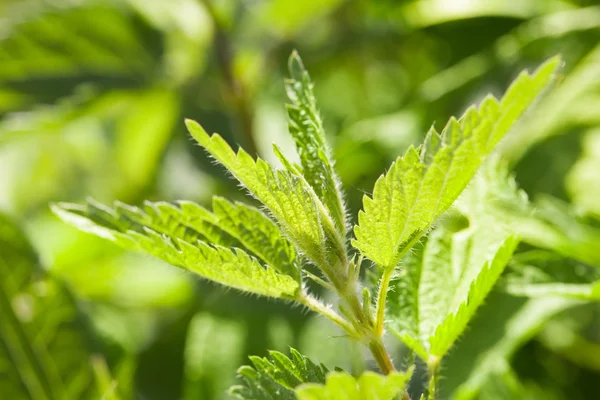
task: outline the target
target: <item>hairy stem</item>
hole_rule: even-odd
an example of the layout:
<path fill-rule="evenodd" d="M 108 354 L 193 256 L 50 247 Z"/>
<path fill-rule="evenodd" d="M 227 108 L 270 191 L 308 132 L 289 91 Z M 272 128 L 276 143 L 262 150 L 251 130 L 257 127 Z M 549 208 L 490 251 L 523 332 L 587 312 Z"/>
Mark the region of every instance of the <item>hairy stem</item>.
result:
<path fill-rule="evenodd" d="M 352 325 L 341 316 L 329 307 L 317 299 L 305 293 L 302 293 L 297 300 L 308 308 L 326 317 L 339 326 L 350 335 L 353 339 L 358 340 L 360 336 Z"/>
<path fill-rule="evenodd" d="M 381 371 L 386 375 L 394 371 L 395 371 L 395 367 L 384 345 L 383 341 L 381 337 L 377 337 L 368 344 L 368 346 L 371 352 Z"/>
<path fill-rule="evenodd" d="M 380 281 L 379 286 L 376 307 L 375 334 L 381 337 L 384 331 L 384 326 L 385 310 L 387 294 L 389 288 L 389 284 L 393 273 L 393 269 L 385 269 Z"/>
<path fill-rule="evenodd" d="M 438 390 L 439 380 L 440 363 L 438 358 L 432 358 L 427 362 L 430 377 L 428 391 L 428 395 L 427 400 L 437 400 L 439 396 Z"/>

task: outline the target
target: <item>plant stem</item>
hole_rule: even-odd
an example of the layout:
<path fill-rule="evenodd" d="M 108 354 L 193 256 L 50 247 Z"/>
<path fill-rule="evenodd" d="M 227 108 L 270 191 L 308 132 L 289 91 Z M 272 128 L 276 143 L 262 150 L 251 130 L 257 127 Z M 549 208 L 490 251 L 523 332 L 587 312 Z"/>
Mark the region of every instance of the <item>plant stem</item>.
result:
<path fill-rule="evenodd" d="M 387 294 L 389 288 L 389 284 L 394 270 L 390 268 L 385 268 L 380 281 L 378 292 L 376 307 L 376 312 L 375 331 L 376 335 L 381 337 L 383 335 L 384 327 L 385 310 Z"/>
<path fill-rule="evenodd" d="M 439 371 L 440 367 L 440 363 L 438 358 L 434 357 L 427 361 L 430 378 L 429 382 L 428 395 L 427 400 L 437 400 L 438 398 Z"/>
<path fill-rule="evenodd" d="M 372 340 L 369 344 L 369 348 L 381 371 L 386 375 L 396 370 L 394 365 L 387 351 L 383 342 L 382 337 L 378 337 Z M 402 400 L 411 400 L 410 396 L 406 390 L 402 396 Z"/>
<path fill-rule="evenodd" d="M 357 341 L 360 337 L 360 336 L 352 325 L 341 316 L 329 307 L 317 299 L 303 292 L 297 299 L 300 303 L 304 305 L 310 309 L 326 317 L 339 326 L 345 331 L 353 338 Z"/>
<path fill-rule="evenodd" d="M 386 375 L 396 370 L 394 365 L 384 345 L 383 341 L 381 337 L 377 337 L 369 342 L 368 346 L 371 352 L 381 371 Z"/>

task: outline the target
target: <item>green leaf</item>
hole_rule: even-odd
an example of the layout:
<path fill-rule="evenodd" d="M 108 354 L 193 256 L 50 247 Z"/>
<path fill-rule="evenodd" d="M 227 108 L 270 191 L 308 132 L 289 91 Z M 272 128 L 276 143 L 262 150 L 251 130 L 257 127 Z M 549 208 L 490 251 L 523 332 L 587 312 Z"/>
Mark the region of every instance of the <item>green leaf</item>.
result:
<path fill-rule="evenodd" d="M 232 204 L 223 198 L 213 197 L 213 211 L 218 219 L 218 226 L 237 239 L 243 246 L 265 262 L 284 274 L 289 275 L 300 281 L 301 264 L 293 245 L 281 235 L 279 228 L 268 218 L 257 209 L 238 202 Z"/>
<path fill-rule="evenodd" d="M 165 151 L 174 130 L 175 123 L 179 116 L 179 102 L 172 90 L 153 90 L 139 93 L 135 98 L 131 107 L 123 118 L 118 121 L 116 134 L 115 153 L 116 162 L 122 175 L 124 189 L 125 193 L 130 193 L 136 189 L 140 190 L 145 188 L 153 179 L 159 166 L 159 162 Z"/>
<path fill-rule="evenodd" d="M 184 369 L 185 375 L 183 400 L 196 400 L 204 398 L 220 398 L 233 381 L 235 369 L 245 356 L 246 328 L 239 320 L 229 320 L 216 317 L 207 313 L 199 313 L 191 320 L 186 339 L 184 356 L 185 360 Z"/>
<path fill-rule="evenodd" d="M 517 244 L 517 240 L 503 221 L 488 213 L 489 204 L 496 197 L 484 174 L 480 174 L 461 200 L 459 206 L 466 214 L 467 221 L 464 216 L 452 215 L 433 231 L 425 243 L 417 245 L 412 253 L 404 257 L 401 270 L 391 283 L 387 307 L 388 326 L 397 335 L 425 361 L 442 358 L 464 330 L 469 321 L 494 285 L 507 264 Z"/>
<path fill-rule="evenodd" d="M 498 249 L 493 259 L 487 261 L 477 278 L 471 285 L 467 294 L 466 299 L 459 307 L 458 310 L 451 314 L 438 326 L 434 334 L 429 340 L 431 347 L 429 352 L 433 355 L 441 358 L 451 347 L 454 342 L 460 336 L 475 313 L 477 309 L 483 302 L 503 271 L 517 245 L 517 240 L 511 236 Z"/>
<path fill-rule="evenodd" d="M 485 182 L 480 189 L 489 193 L 485 202 L 487 206 L 487 213 L 504 222 L 514 231 L 518 234 L 523 241 L 531 245 L 552 251 L 587 264 L 600 266 L 600 253 L 596 250 L 600 241 L 600 229 L 585 221 L 575 214 L 569 205 L 560 200 L 547 195 L 538 195 L 535 203 L 530 203 L 523 191 L 519 190 L 514 178 L 510 176 L 507 166 L 495 158 L 482 169 L 482 178 Z M 456 205 L 463 213 L 468 211 L 471 205 L 466 202 L 463 206 L 459 200 Z"/>
<path fill-rule="evenodd" d="M 346 218 L 339 178 L 333 168 L 334 161 L 326 141 L 326 136 L 313 92 L 313 84 L 297 52 L 293 52 L 288 62 L 291 79 L 286 80 L 286 90 L 291 103 L 287 105 L 289 131 L 294 139 L 302 166 L 302 172 L 306 180 L 313 188 L 317 196 L 322 200 L 342 237 L 346 236 Z"/>
<path fill-rule="evenodd" d="M 575 205 L 579 208 L 600 219 L 600 201 L 597 200 L 600 198 L 600 175 L 596 172 L 600 170 L 600 130 L 593 130 L 586 134 L 582 141 L 583 154 L 579 160 L 574 164 L 566 177 L 565 185 L 570 197 Z"/>
<path fill-rule="evenodd" d="M 241 148 L 236 154 L 226 142 L 217 134 L 209 136 L 199 124 L 190 120 L 186 120 L 187 127 L 193 137 L 220 163 L 224 166 L 261 202 L 266 206 L 284 231 L 308 259 L 324 270 L 328 277 L 336 281 L 343 280 L 339 273 L 345 273 L 346 263 L 346 252 L 343 239 L 339 234 L 325 207 L 317 197 L 314 191 L 304 178 L 287 170 L 277 170 L 260 158 L 255 160 Z"/>
<path fill-rule="evenodd" d="M 508 293 L 519 296 L 534 297 L 565 297 L 586 300 L 600 300 L 600 269 L 569 259 L 566 259 L 555 253 L 539 250 L 520 254 L 510 265 L 510 272 L 503 280 L 503 287 Z"/>
<path fill-rule="evenodd" d="M 325 366 L 316 364 L 295 350 L 290 348 L 291 358 L 279 352 L 271 351 L 268 357 L 263 358 L 257 357 L 250 357 L 253 367 L 247 366 L 240 367 L 238 373 L 245 384 L 232 387 L 229 392 L 239 399 L 258 400 L 296 399 L 293 389 L 303 383 L 324 383 L 328 371 Z"/>
<path fill-rule="evenodd" d="M 341 399 L 354 400 L 389 400 L 396 399 L 399 394 L 404 392 L 412 374 L 412 369 L 404 373 L 395 371 L 386 376 L 370 371 L 366 371 L 358 379 L 345 372 L 332 372 L 327 375 L 325 384 L 304 384 L 295 389 L 299 400 L 337 400 Z"/>
<path fill-rule="evenodd" d="M 53 205 L 52 209 L 62 220 L 81 230 L 112 241 L 125 248 L 153 255 L 181 268 L 194 272 L 205 278 L 240 290 L 271 297 L 293 298 L 301 287 L 293 277 L 279 273 L 270 265 L 263 265 L 254 257 L 238 248 L 229 249 L 222 245 L 231 242 L 232 238 L 209 221 L 216 221 L 216 216 L 192 203 L 183 203 L 180 210 L 166 203 L 150 204 L 143 210 L 118 204 L 112 209 L 89 202 L 83 206 L 68 204 Z M 212 240 L 210 245 L 201 240 L 205 237 Z M 183 223 L 172 215 L 177 215 L 188 223 Z"/>
<path fill-rule="evenodd" d="M 500 102 L 492 96 L 487 96 L 478 109 L 472 106 L 459 120 L 452 118 L 440 134 L 432 127 L 423 146 L 418 149 L 410 147 L 405 154 L 394 162 L 387 173 L 376 182 L 372 197 L 364 196 L 363 209 L 359 214 L 359 223 L 355 228 L 356 239 L 352 243 L 364 255 L 386 269 L 394 268 L 408 249 L 455 200 L 472 178 L 482 162 L 536 98 L 553 80 L 561 61 L 554 57 L 541 66 L 532 76 L 523 71 L 513 83 Z"/>
<path fill-rule="evenodd" d="M 159 60 L 155 39 L 158 33 L 133 13 L 127 11 L 127 7 L 109 7 L 97 4 L 70 4 L 54 5 L 45 2 L 41 5 L 29 5 L 23 13 L 23 7 L 16 7 L 7 16 L 4 35 L 0 39 L 0 52 L 2 56 L 0 67 L 0 87 L 27 95 L 26 103 L 51 103 L 57 99 L 73 93 L 82 83 L 95 82 L 101 91 L 113 88 L 137 87 L 151 78 L 152 68 Z"/>
<path fill-rule="evenodd" d="M 92 391 L 93 380 L 89 354 L 85 344 L 86 340 L 77 314 L 77 310 L 70 295 L 60 283 L 50 278 L 42 271 L 34 251 L 21 230 L 6 217 L 0 213 L 0 392 L 3 398 L 14 399 L 51 400 L 96 398 Z"/>

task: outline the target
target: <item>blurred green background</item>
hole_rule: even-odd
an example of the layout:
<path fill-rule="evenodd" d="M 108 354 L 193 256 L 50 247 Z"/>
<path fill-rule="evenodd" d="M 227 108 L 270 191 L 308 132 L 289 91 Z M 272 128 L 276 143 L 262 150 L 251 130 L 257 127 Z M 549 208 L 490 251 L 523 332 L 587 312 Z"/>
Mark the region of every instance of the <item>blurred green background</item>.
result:
<path fill-rule="evenodd" d="M 288 54 L 297 48 L 315 82 L 315 89 L 353 217 L 377 178 L 409 144 L 419 143 L 432 123 L 441 124 L 490 92 L 499 95 L 522 68 L 532 68 L 551 56 L 561 53 L 566 63 L 562 82 L 536 107 L 501 146 L 522 188 L 534 199 L 550 195 L 595 229 L 600 223 L 600 8 L 593 0 L 465 0 L 379 1 L 305 0 L 0 0 L 0 210 L 21 226 L 35 250 L 29 248 L 20 232 L 0 228 L 0 243 L 14 243 L 0 250 L 2 290 L 23 323 L 59 315 L 50 328 L 28 330 L 72 344 L 45 355 L 53 359 L 69 358 L 82 377 L 78 388 L 61 396 L 69 400 L 101 393 L 107 398 L 211 400 L 225 398 L 225 389 L 235 381 L 235 371 L 252 354 L 265 356 L 267 348 L 285 351 L 291 346 L 332 368 L 336 365 L 360 372 L 368 355 L 341 338 L 331 324 L 298 308 L 229 291 L 152 259 L 127 252 L 64 225 L 48 212 L 50 201 L 80 201 L 89 196 L 101 202 L 190 199 L 208 206 L 212 194 L 241 199 L 245 196 L 222 170 L 212 164 L 186 133 L 183 118 L 191 118 L 251 152 L 272 161 L 271 144 L 276 142 L 292 155 L 293 143 L 286 133 L 284 79 Z M 496 291 L 445 365 L 442 383 L 444 397 L 486 363 L 489 370 L 480 398 L 585 399 L 600 398 L 600 309 L 594 303 L 575 307 L 566 300 L 542 299 L 527 301 Z M 0 399 L 38 399 L 27 384 L 13 385 L 25 367 L 0 359 Z M 17 281 L 28 287 L 27 296 L 13 288 Z"/>

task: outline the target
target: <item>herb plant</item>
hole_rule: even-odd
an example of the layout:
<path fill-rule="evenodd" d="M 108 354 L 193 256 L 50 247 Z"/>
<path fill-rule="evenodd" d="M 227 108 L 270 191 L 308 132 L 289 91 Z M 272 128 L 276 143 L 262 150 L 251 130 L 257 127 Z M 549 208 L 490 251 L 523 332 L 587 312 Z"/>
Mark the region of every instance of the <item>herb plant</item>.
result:
<path fill-rule="evenodd" d="M 451 118 L 439 133 L 433 126 L 420 147 L 411 147 L 378 179 L 371 195 L 365 195 L 356 227 L 351 228 L 342 189 L 315 100 L 312 82 L 296 52 L 289 59 L 290 80 L 286 80 L 288 125 L 298 153 L 300 164 L 292 163 L 275 144 L 273 150 L 282 165 L 280 169 L 239 149 L 236 153 L 219 134 L 209 135 L 196 121 L 185 121 L 191 136 L 261 204 L 260 208 L 215 197 L 210 211 L 189 201 L 146 203 L 140 208 L 116 202 L 111 208 L 89 200 L 85 205 L 53 204 L 54 213 L 77 228 L 109 240 L 125 248 L 147 253 L 205 278 L 245 292 L 300 304 L 332 321 L 344 331 L 347 338 L 363 344 L 369 350 L 381 373 L 368 371 L 357 377 L 316 364 L 293 349 L 289 357 L 275 351 L 267 358 L 251 357 L 252 365 L 238 370 L 244 384 L 231 388 L 230 393 L 240 399 L 379 399 L 410 398 L 407 389 L 414 367 L 414 354 L 424 361 L 429 373 L 429 384 L 421 398 L 437 399 L 440 368 L 445 357 L 508 265 L 522 232 L 490 210 L 499 210 L 497 183 L 510 181 L 503 173 L 501 160 L 485 160 L 536 98 L 553 82 L 562 61 L 553 57 L 531 74 L 522 72 L 499 101 L 489 94 L 478 107 L 470 107 L 460 119 Z M 383 341 L 387 331 L 395 334 L 411 351 L 407 360 L 393 361 Z M 335 296 L 335 304 L 326 304 L 318 294 L 328 291 Z M 484 162 L 486 167 L 465 191 Z M 519 192 L 508 190 L 519 200 Z M 396 367 L 408 365 L 403 371 Z"/>

